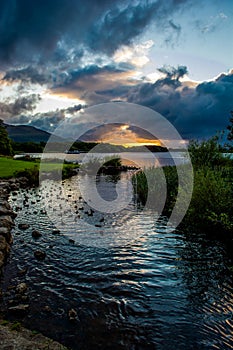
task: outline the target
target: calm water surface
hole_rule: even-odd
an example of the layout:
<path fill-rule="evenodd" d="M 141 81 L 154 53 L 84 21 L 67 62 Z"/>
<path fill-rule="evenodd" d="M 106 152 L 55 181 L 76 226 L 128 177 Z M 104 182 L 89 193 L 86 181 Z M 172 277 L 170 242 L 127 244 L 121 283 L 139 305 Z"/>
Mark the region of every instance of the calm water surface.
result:
<path fill-rule="evenodd" d="M 126 235 L 132 234 L 132 238 L 127 245 L 105 248 L 91 247 L 70 241 L 72 225 L 65 225 L 64 230 L 65 234 L 53 234 L 54 225 L 44 211 L 44 191 L 40 188 L 21 191 L 11 194 L 10 202 L 18 214 L 13 232 L 14 240 L 9 261 L 6 267 L 2 287 L 6 291 L 9 286 L 25 281 L 29 287 L 28 293 L 30 308 L 29 313 L 23 317 L 23 324 L 61 342 L 72 349 L 229 349 L 233 349 L 233 296 L 232 280 L 229 270 L 229 262 L 223 246 L 220 242 L 207 240 L 205 235 L 185 235 L 180 232 L 165 233 L 163 219 L 156 223 L 156 218 L 151 212 L 144 212 L 142 221 L 140 213 L 132 202 L 125 211 L 106 217 L 103 226 L 103 235 L 105 231 L 105 226 Z M 67 201 L 78 207 L 80 217 L 85 217 L 85 204 L 78 196 L 75 177 L 64 182 L 63 186 L 67 195 Z M 114 196 L 114 178 L 101 176 L 98 183 L 101 189 L 107 188 L 107 192 Z M 58 221 L 63 217 L 69 218 L 69 212 L 62 207 L 54 207 L 54 212 L 58 214 Z M 49 201 L 49 194 L 58 188 L 57 182 L 49 180 L 42 185 L 47 187 Z M 47 255 L 44 261 L 36 261 L 34 251 L 38 249 L 45 251 Z M 77 311 L 77 320 L 73 323 L 68 320 L 67 313 L 72 307 Z M 8 291 L 4 297 L 3 306 L 6 310 L 14 292 Z M 99 223 L 102 214 L 96 212 L 86 220 Z M 42 237 L 36 240 L 31 237 L 32 228 L 42 232 Z M 30 228 L 24 231 L 18 230 L 18 223 L 30 223 Z M 77 232 L 82 231 L 82 220 L 77 220 Z M 135 239 L 134 233 L 140 231 L 140 235 Z M 16 316 L 8 314 L 8 318 L 15 319 Z M 88 236 L 94 232 L 81 232 Z M 80 206 L 84 207 L 83 211 L 79 210 Z"/>

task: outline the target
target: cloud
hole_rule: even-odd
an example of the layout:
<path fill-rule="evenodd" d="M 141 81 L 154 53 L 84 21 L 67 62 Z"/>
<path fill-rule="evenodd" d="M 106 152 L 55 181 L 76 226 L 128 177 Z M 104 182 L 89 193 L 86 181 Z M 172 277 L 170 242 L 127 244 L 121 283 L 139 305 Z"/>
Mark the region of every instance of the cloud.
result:
<path fill-rule="evenodd" d="M 176 68 L 168 65 L 166 65 L 162 67 L 157 69 L 160 72 L 164 74 L 165 74 L 167 83 L 170 81 L 171 84 L 174 81 L 179 81 L 179 79 L 185 76 L 188 72 L 187 67 L 181 65 Z M 164 83 L 165 79 L 160 80 Z"/>
<path fill-rule="evenodd" d="M 148 52 L 150 49 L 154 44 L 153 40 L 149 40 L 140 44 L 134 44 L 130 46 L 125 46 L 125 45 L 119 48 L 115 53 L 113 57 L 114 61 L 118 63 L 121 62 L 126 62 L 132 65 L 137 67 L 141 67 L 145 65 L 145 64 L 149 62 L 149 58 L 147 56 Z"/>
<path fill-rule="evenodd" d="M 207 34 L 215 32 L 217 28 L 221 27 L 223 25 L 223 21 L 226 21 L 228 18 L 227 14 L 226 16 L 222 11 L 215 16 L 211 16 L 207 21 L 199 20 L 199 19 L 194 22 L 195 27 L 203 34 Z"/>
<path fill-rule="evenodd" d="M 199 138 L 211 136 L 217 131 L 225 129 L 228 123 L 230 110 L 232 110 L 233 82 L 233 70 L 226 74 L 222 74 L 214 80 L 197 84 L 188 84 L 179 80 L 187 71 L 185 67 L 174 70 L 168 71 L 166 76 L 153 84 L 149 83 L 139 85 L 130 89 L 127 96 L 127 101 L 147 106 L 155 110 L 170 120 L 184 138 Z"/>
<path fill-rule="evenodd" d="M 222 74 L 211 81 L 199 83 L 181 79 L 187 75 L 187 66 L 180 66 L 176 67 L 164 66 L 158 70 L 163 76 L 154 83 L 144 82 L 137 83 L 131 82 L 127 72 L 113 66 L 100 67 L 90 66 L 82 70 L 73 72 L 67 79 L 66 84 L 58 89 L 57 93 L 63 91 L 65 95 L 72 94 L 80 95 L 91 104 L 97 104 L 117 100 L 130 102 L 146 106 L 160 113 L 168 119 L 177 129 L 185 139 L 207 137 L 215 134 L 217 130 L 225 129 L 228 123 L 230 110 L 232 110 L 233 82 L 233 70 L 226 74 Z M 10 103 L 5 102 L 0 104 L 0 113 L 8 122 L 15 123 L 29 123 L 44 130 L 53 131 L 58 124 L 68 116 L 76 115 L 84 106 L 80 104 L 70 107 L 46 113 L 33 113 L 35 105 L 40 97 L 32 94 L 29 98 L 21 97 Z M 127 135 L 132 134 L 134 130 L 130 128 Z M 153 125 L 148 125 L 145 120 L 145 127 L 149 128 Z M 79 118 L 83 118 L 81 114 Z M 84 119 L 81 123 L 85 123 Z"/>
<path fill-rule="evenodd" d="M 72 71 L 67 74 L 66 79 L 63 83 L 54 87 L 51 91 L 55 94 L 63 95 L 84 100 L 90 105 L 108 101 L 112 98 L 119 97 L 127 91 L 126 87 L 135 85 L 135 81 L 134 77 L 135 71 L 133 66 L 127 65 L 124 66 L 111 64 L 101 67 L 94 65 L 87 66 L 81 69 Z M 114 93 L 112 97 L 112 92 Z"/>
<path fill-rule="evenodd" d="M 64 60 L 65 57 L 75 61 L 83 55 L 83 50 L 105 53 L 111 56 L 120 46 L 131 44 L 153 20 L 162 23 L 184 4 L 189 3 L 191 0 L 172 0 L 165 2 L 163 0 L 151 1 L 144 0 L 131 2 L 124 0 L 120 0 L 112 2 L 105 0 L 98 1 L 94 0 L 89 0 L 85 2 L 78 0 L 1 0 L 0 5 L 0 61 L 7 66 L 12 63 L 36 63 L 47 62 L 49 58 L 58 63 Z M 178 27 L 170 20 L 170 26 L 177 31 Z"/>
<path fill-rule="evenodd" d="M 38 84 L 42 85 L 48 83 L 51 77 L 49 77 L 43 72 L 36 68 L 32 66 L 26 66 L 28 67 L 17 69 L 12 69 L 7 71 L 2 80 L 5 81 L 12 83 L 15 82 L 20 82 L 24 84 L 30 83 L 34 84 Z"/>
<path fill-rule="evenodd" d="M 152 135 L 147 131 L 135 126 L 125 124 L 113 123 L 111 124 L 102 125 L 92 129 L 87 132 L 82 136 L 81 140 L 85 141 L 94 142 L 102 142 L 118 144 L 128 144 L 141 143 L 156 144 L 161 145 L 160 141 L 153 135 Z"/>
<path fill-rule="evenodd" d="M 45 113 L 39 113 L 28 115 L 22 114 L 16 117 L 12 116 L 11 118 L 6 120 L 6 123 L 11 124 L 28 125 L 33 126 L 38 128 L 49 132 L 53 132 L 59 124 L 60 123 L 65 120 L 65 112 L 62 110 L 58 110 L 56 111 Z"/>
<path fill-rule="evenodd" d="M 79 104 L 68 108 L 64 110 L 62 110 L 69 114 L 74 114 L 81 110 L 83 107 L 83 105 Z"/>
<path fill-rule="evenodd" d="M 31 112 L 35 109 L 36 105 L 40 98 L 41 97 L 37 94 L 33 94 L 31 95 L 22 97 L 18 97 L 14 102 L 4 101 L 5 102 L 0 102 L 0 113 L 1 117 L 5 120 L 11 119 L 12 117 L 16 117 L 20 115 L 21 114 Z"/>

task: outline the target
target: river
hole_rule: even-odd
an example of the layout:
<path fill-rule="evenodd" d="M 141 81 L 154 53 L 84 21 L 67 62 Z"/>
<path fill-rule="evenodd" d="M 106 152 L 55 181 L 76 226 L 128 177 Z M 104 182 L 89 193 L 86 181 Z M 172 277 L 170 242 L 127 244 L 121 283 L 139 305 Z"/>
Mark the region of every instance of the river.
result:
<path fill-rule="evenodd" d="M 217 241 L 208 239 L 204 234 L 184 234 L 178 231 L 167 233 L 165 229 L 165 221 L 162 217 L 158 222 L 154 214 L 148 211 L 143 211 L 143 220 L 136 204 L 133 200 L 124 211 L 105 217 L 103 236 L 105 231 L 105 227 L 128 237 L 132 235 L 127 244 L 108 246 L 90 246 L 72 238 L 72 228 L 69 224 L 69 212 L 56 206 L 52 208 L 59 220 L 63 214 L 68 222 L 61 234 L 54 234 L 54 224 L 45 212 L 45 202 L 44 187 L 48 193 L 54 193 L 58 186 L 55 181 L 47 180 L 40 187 L 13 192 L 10 197 L 10 204 L 18 214 L 15 220 L 16 225 L 13 231 L 14 241 L 8 262 L 4 270 L 4 277 L 1 286 L 5 292 L 2 306 L 6 311 L 12 303 L 14 290 L 10 287 L 22 282 L 28 284 L 29 311 L 20 321 L 29 328 L 36 330 L 61 342 L 72 349 L 163 349 L 233 349 L 233 303 L 233 291 L 232 278 L 229 268 L 230 263 L 223 244 Z M 85 218 L 85 204 L 77 191 L 76 177 L 63 181 L 63 186 L 69 202 L 84 207 L 81 216 Z M 114 189 L 118 178 L 101 175 L 99 179 L 100 190 L 106 188 L 105 195 L 114 196 Z M 42 262 L 34 259 L 34 251 L 39 249 L 46 252 L 46 257 Z M 67 314 L 71 308 L 77 311 L 77 318 L 75 322 L 69 322 Z M 92 224 L 101 220 L 100 213 L 95 212 L 88 219 Z M 33 239 L 31 233 L 34 228 L 43 234 L 39 239 Z M 18 228 L 18 223 L 29 223 L 30 227 L 23 231 Z M 82 218 L 77 223 L 76 232 L 82 231 Z M 7 317 L 12 320 L 18 319 L 8 312 Z M 87 236 L 94 233 L 86 230 L 81 233 Z M 50 200 L 48 195 L 47 202 L 51 207 Z"/>

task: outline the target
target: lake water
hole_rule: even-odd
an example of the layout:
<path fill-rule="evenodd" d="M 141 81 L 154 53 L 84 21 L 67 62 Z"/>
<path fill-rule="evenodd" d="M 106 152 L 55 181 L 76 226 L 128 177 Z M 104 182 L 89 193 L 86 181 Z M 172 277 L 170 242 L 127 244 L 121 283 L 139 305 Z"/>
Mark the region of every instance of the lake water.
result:
<path fill-rule="evenodd" d="M 194 234 L 185 235 L 181 232 L 165 233 L 165 219 L 158 220 L 152 212 L 143 211 L 143 221 L 141 213 L 133 199 L 124 211 L 110 215 L 95 212 L 88 218 L 86 204 L 80 196 L 77 187 L 76 177 L 64 181 L 62 185 L 67 198 L 68 208 L 57 206 L 50 202 L 50 195 L 59 187 L 55 181 L 46 180 L 40 188 L 21 190 L 10 195 L 10 203 L 18 214 L 13 232 L 14 242 L 8 263 L 5 268 L 2 288 L 6 292 L 2 306 L 7 311 L 13 297 L 14 290 L 7 287 L 23 282 L 27 282 L 30 310 L 20 321 L 32 330 L 37 330 L 61 342 L 72 349 L 188 349 L 233 349 L 233 293 L 232 278 L 229 268 L 229 261 L 223 244 L 214 240 L 208 240 L 204 234 Z M 126 244 L 111 247 L 91 246 L 71 241 L 73 230 L 87 237 L 93 235 L 93 231 L 83 230 L 83 220 L 87 220 L 91 224 L 100 223 L 103 215 L 105 220 L 100 229 L 104 237 L 106 229 L 121 233 L 129 238 Z M 103 196 L 112 200 L 118 178 L 101 175 L 97 183 Z M 54 224 L 45 212 L 45 199 L 57 218 L 66 222 L 62 234 L 54 234 Z M 46 252 L 46 259 L 40 262 L 34 258 L 34 251 L 39 249 Z M 71 307 L 77 311 L 77 321 L 69 322 L 67 314 Z M 79 213 L 75 228 L 69 206 L 73 206 Z M 33 228 L 42 232 L 42 237 L 36 240 L 31 235 Z M 24 231 L 18 230 L 18 223 L 30 223 L 30 228 Z M 9 319 L 18 318 L 8 312 Z M 123 175 L 123 180 L 127 181 L 127 176 Z"/>
<path fill-rule="evenodd" d="M 43 159 L 61 159 L 66 160 L 70 162 L 81 162 L 86 159 L 88 160 L 92 158 L 103 158 L 118 155 L 120 156 L 124 165 L 132 164 L 133 163 L 142 167 L 155 166 L 159 166 L 179 164 L 183 164 L 187 162 L 187 158 L 185 152 L 161 152 L 153 153 L 149 151 L 147 152 L 134 152 L 112 153 L 90 153 L 92 152 L 86 153 L 75 154 L 53 153 L 43 153 Z M 38 158 L 42 157 L 42 153 L 28 153 L 31 157 Z M 16 155 L 15 158 L 19 158 L 22 155 Z"/>

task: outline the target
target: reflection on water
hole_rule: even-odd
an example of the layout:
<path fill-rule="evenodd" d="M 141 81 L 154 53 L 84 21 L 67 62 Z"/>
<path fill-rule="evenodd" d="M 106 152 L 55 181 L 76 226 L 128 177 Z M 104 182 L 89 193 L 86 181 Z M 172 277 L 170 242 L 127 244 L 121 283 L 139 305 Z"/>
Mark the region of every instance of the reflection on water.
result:
<path fill-rule="evenodd" d="M 122 164 L 127 165 L 137 165 L 141 167 L 161 166 L 179 164 L 183 164 L 187 162 L 187 154 L 183 152 L 175 151 L 177 152 L 159 152 L 153 153 L 149 151 L 147 152 L 134 152 L 112 153 L 85 153 L 75 154 L 53 153 L 43 153 L 43 160 L 44 159 L 60 159 L 65 160 L 71 162 L 82 162 L 86 157 L 88 161 L 93 158 L 106 158 L 117 155 L 121 157 L 122 161 Z M 34 158 L 42 158 L 42 153 L 29 153 L 30 156 Z M 16 155 L 15 158 L 21 157 L 21 155 Z"/>
<path fill-rule="evenodd" d="M 64 343 L 72 349 L 233 349 L 232 328 L 232 281 L 228 271 L 228 260 L 223 246 L 219 242 L 207 240 L 205 236 L 192 234 L 186 236 L 180 232 L 165 233 L 163 220 L 156 223 L 156 218 L 149 212 L 143 212 L 143 220 L 138 220 L 137 211 L 133 203 L 130 208 L 130 225 L 128 225 L 128 211 L 118 213 L 109 219 L 109 227 L 126 236 L 140 230 L 143 234 L 125 246 L 115 246 L 108 249 L 75 244 L 69 240 L 70 235 L 54 234 L 54 227 L 44 211 L 41 189 L 21 190 L 11 195 L 11 204 L 18 213 L 14 235 L 14 243 L 9 261 L 5 269 L 5 276 L 2 287 L 6 291 L 8 286 L 26 282 L 29 287 L 30 312 L 23 317 L 23 323 L 30 328 L 38 330 Z M 70 195 L 69 200 L 77 200 L 71 196 L 79 195 L 73 189 L 75 178 L 64 182 L 66 193 Z M 47 255 L 45 261 L 37 261 L 32 253 L 39 249 L 44 250 Z M 3 308 L 7 309 L 12 299 L 12 292 L 8 290 L 4 298 Z M 67 314 L 72 307 L 77 311 L 77 321 L 69 322 Z M 20 231 L 16 226 L 24 221 L 31 225 L 28 230 Z M 32 228 L 42 232 L 42 237 L 36 240 L 31 237 Z M 100 184 L 114 187 L 109 177 L 101 177 Z M 57 183 L 46 181 L 47 191 L 53 190 Z M 100 213 L 94 213 L 88 220 L 101 220 Z M 54 208 L 60 216 L 59 206 Z M 82 232 L 88 236 L 94 232 Z M 9 318 L 17 317 L 8 313 Z M 66 230 L 73 229 L 67 225 Z"/>

